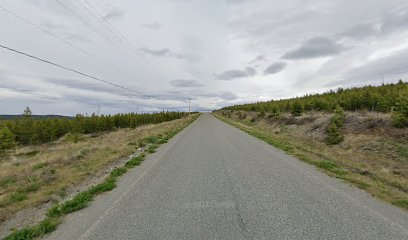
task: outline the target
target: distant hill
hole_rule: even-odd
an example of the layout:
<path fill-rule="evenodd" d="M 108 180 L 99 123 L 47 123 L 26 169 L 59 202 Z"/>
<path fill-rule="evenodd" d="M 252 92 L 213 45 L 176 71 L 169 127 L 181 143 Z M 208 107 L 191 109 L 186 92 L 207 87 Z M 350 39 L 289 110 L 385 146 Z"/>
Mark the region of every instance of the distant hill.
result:
<path fill-rule="evenodd" d="M 72 118 L 74 117 L 59 115 L 31 115 L 32 118 L 37 119 L 55 118 Z M 23 115 L 19 114 L 17 115 L 0 115 L 0 120 L 7 120 L 14 119 L 18 119 L 23 117 Z"/>

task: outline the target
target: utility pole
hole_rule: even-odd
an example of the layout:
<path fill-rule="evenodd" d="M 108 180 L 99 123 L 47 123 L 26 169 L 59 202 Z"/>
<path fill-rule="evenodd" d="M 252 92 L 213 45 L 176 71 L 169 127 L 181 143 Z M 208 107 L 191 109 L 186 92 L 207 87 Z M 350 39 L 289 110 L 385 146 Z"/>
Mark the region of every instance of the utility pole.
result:
<path fill-rule="evenodd" d="M 97 114 L 95 115 L 99 116 L 100 114 L 100 110 L 101 106 L 99 103 L 97 109 Z"/>

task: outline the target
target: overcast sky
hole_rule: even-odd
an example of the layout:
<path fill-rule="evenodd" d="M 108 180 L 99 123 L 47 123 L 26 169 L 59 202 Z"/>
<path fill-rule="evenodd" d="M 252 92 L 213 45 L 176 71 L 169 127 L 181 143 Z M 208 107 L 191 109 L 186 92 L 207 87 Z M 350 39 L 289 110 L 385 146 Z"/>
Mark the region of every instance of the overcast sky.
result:
<path fill-rule="evenodd" d="M 97 111 L 99 104 L 103 113 L 168 110 L 185 110 L 190 97 L 193 110 L 209 110 L 240 103 L 300 96 L 307 93 L 315 93 L 337 88 L 373 84 L 389 83 L 408 76 L 408 2 L 404 0 L 192 0 L 114 0 L 1 0 L 0 5 L 0 44 L 65 66 L 144 94 L 144 95 L 111 86 L 0 48 L 0 114 L 12 114 L 21 113 L 25 106 L 30 106 L 35 114 L 58 114 L 73 115 L 79 112 L 89 114 Z"/>

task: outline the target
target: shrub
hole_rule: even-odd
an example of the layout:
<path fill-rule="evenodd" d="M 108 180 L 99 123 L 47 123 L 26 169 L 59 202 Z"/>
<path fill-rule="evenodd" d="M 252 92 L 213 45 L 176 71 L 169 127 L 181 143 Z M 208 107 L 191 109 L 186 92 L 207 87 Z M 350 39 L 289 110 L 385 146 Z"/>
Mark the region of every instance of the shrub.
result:
<path fill-rule="evenodd" d="M 15 140 L 15 136 L 11 130 L 7 127 L 0 127 L 0 151 L 5 151 L 3 150 L 9 149 L 15 146 L 16 144 Z"/>
<path fill-rule="evenodd" d="M 304 110 L 304 109 L 303 105 L 299 102 L 294 102 L 291 108 L 291 114 L 294 116 L 301 116 Z"/>
<path fill-rule="evenodd" d="M 326 140 L 327 144 L 332 145 L 338 144 L 344 140 L 343 134 L 342 133 L 338 126 L 333 122 L 331 122 L 328 127 L 326 131 L 327 135 Z"/>
<path fill-rule="evenodd" d="M 394 126 L 401 128 L 403 128 L 408 127 L 408 94 L 407 94 L 399 97 L 398 100 L 396 104 L 395 112 L 393 114 L 393 122 Z"/>
<path fill-rule="evenodd" d="M 327 135 L 326 138 L 326 143 L 330 145 L 333 145 L 338 144 L 344 140 L 343 131 L 342 133 L 342 128 L 344 124 L 345 118 L 345 114 L 343 110 L 340 106 L 337 106 L 335 110 L 334 109 L 334 114 L 330 120 L 330 123 L 326 130 Z"/>
<path fill-rule="evenodd" d="M 84 140 L 84 138 L 81 134 L 77 133 L 69 133 L 65 135 L 65 141 L 76 143 Z"/>

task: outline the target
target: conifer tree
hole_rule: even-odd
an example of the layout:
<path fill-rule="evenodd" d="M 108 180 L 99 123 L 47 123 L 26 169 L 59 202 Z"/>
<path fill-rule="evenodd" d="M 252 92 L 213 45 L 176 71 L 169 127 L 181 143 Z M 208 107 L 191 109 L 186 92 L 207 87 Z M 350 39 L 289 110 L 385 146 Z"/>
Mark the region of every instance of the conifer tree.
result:
<path fill-rule="evenodd" d="M 15 137 L 12 131 L 7 127 L 0 127 L 0 151 L 5 151 L 3 150 L 9 149 L 15 146 L 16 145 L 15 138 Z"/>

